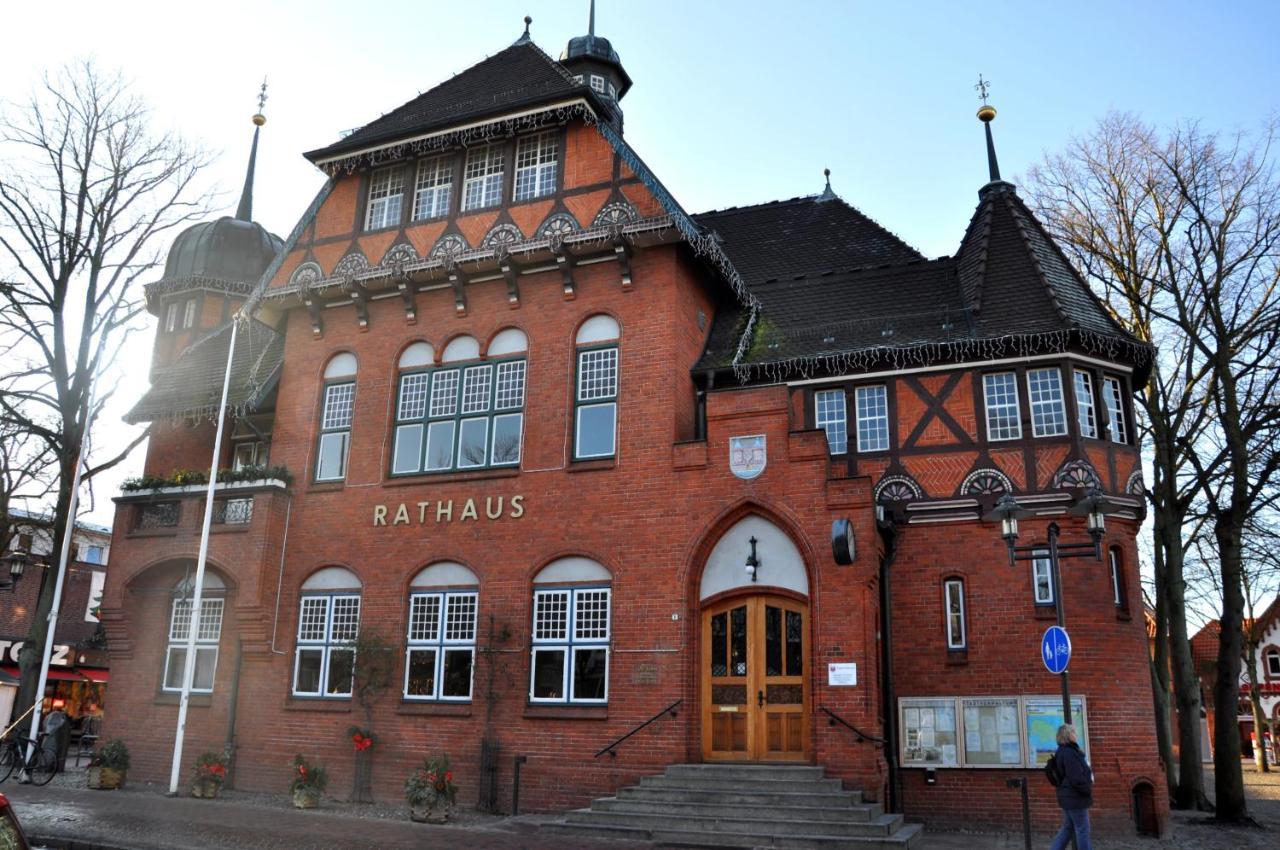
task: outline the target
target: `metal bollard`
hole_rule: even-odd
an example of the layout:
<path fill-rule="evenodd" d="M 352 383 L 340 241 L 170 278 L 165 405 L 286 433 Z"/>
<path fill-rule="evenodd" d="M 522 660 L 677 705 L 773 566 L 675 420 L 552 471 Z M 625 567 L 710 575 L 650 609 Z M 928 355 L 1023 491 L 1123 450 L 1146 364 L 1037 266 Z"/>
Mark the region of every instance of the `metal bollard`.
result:
<path fill-rule="evenodd" d="M 513 789 L 512 816 L 519 815 L 519 802 L 520 780 L 521 766 L 527 762 L 527 756 L 523 755 L 518 755 L 514 757 L 513 768 Z"/>
<path fill-rule="evenodd" d="M 1007 787 L 1012 788 L 1016 787 L 1021 789 L 1022 814 L 1024 834 L 1024 842 L 1025 850 L 1032 850 L 1032 842 L 1027 778 L 1023 776 L 1007 780 Z"/>

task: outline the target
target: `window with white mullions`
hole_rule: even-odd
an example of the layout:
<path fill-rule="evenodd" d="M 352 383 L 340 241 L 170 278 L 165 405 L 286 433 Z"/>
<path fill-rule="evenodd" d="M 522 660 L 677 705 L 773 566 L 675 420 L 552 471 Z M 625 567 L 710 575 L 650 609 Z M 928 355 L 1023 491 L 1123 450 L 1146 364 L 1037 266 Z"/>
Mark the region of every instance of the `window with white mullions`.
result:
<path fill-rule="evenodd" d="M 197 311 L 198 303 L 197 299 L 193 298 L 185 301 L 182 325 L 183 329 L 192 328 L 196 323 Z"/>
<path fill-rule="evenodd" d="M 351 382 L 326 385 L 321 421 L 321 430 L 315 480 L 322 481 L 344 479 L 352 421 L 355 383 Z"/>
<path fill-rule="evenodd" d="M 531 702 L 603 703 L 607 701 L 608 678 L 611 592 L 609 588 L 593 587 L 535 590 L 530 695 Z"/>
<path fill-rule="evenodd" d="M 1033 436 L 1038 437 L 1064 436 L 1067 432 L 1065 408 L 1061 376 L 1061 371 L 1055 367 L 1028 370 L 1027 377 Z"/>
<path fill-rule="evenodd" d="M 195 651 L 195 663 L 191 688 L 193 692 L 209 693 L 213 690 L 224 605 L 223 598 L 202 598 L 200 623 L 196 634 Z M 173 600 L 162 689 L 166 691 L 181 691 L 185 674 L 186 652 L 192 626 L 193 605 L 191 596 L 184 595 Z"/>
<path fill-rule="evenodd" d="M 817 391 L 814 395 L 815 426 L 824 430 L 826 435 L 831 454 L 844 454 L 847 450 L 847 418 L 845 393 L 843 389 Z"/>
<path fill-rule="evenodd" d="M 467 154 L 464 173 L 464 196 L 462 206 L 463 211 L 498 205 L 501 201 L 504 175 L 504 154 L 503 145 L 495 143 L 471 149 Z"/>
<path fill-rule="evenodd" d="M 410 595 L 409 633 L 406 659 L 405 698 L 412 700 L 470 700 L 472 691 L 478 599 L 476 592 L 416 592 Z"/>
<path fill-rule="evenodd" d="M 517 146 L 513 201 L 517 202 L 553 194 L 556 190 L 559 146 L 558 133 L 553 131 L 521 138 Z"/>
<path fill-rule="evenodd" d="M 361 598 L 355 594 L 308 594 L 301 597 L 293 687 L 294 696 L 351 697 L 354 669 L 354 643 L 358 634 Z"/>
<path fill-rule="evenodd" d="M 1011 372 L 984 375 L 984 392 L 987 432 L 988 440 L 995 441 L 1020 439 L 1021 429 L 1016 376 Z"/>
<path fill-rule="evenodd" d="M 947 644 L 949 649 L 963 649 L 967 646 L 964 591 L 963 581 L 959 579 L 948 579 L 944 584 L 944 599 L 946 620 Z"/>
<path fill-rule="evenodd" d="M 882 385 L 859 387 L 855 389 L 855 402 L 857 422 L 857 439 L 859 452 L 887 451 L 889 447 L 889 424 L 886 387 Z"/>
<path fill-rule="evenodd" d="M 423 160 L 418 165 L 415 189 L 413 220 L 420 220 L 442 217 L 448 214 L 451 197 L 453 174 L 453 159 L 447 155 Z"/>
<path fill-rule="evenodd" d="M 613 456 L 616 452 L 617 406 L 619 375 L 618 347 L 579 350 L 578 359 L 575 422 L 575 459 L 584 459 Z"/>
<path fill-rule="evenodd" d="M 1098 435 L 1097 422 L 1092 383 L 1092 376 L 1087 371 L 1073 369 L 1073 382 L 1079 428 L 1082 437 L 1096 439 Z"/>
<path fill-rule="evenodd" d="M 404 187 L 404 176 L 400 167 L 393 166 L 375 171 L 370 180 L 365 230 L 375 230 L 400 224 Z"/>
<path fill-rule="evenodd" d="M 1104 400 L 1106 404 L 1110 423 L 1110 437 L 1113 442 L 1125 444 L 1129 443 L 1129 435 L 1125 415 L 1125 406 L 1123 400 L 1122 382 L 1119 378 L 1104 376 L 1103 380 Z"/>
<path fill-rule="evenodd" d="M 1126 608 L 1123 562 L 1119 547 L 1112 547 L 1108 550 L 1111 575 L 1111 580 L 1113 588 L 1113 597 L 1114 605 L 1120 609 Z"/>
<path fill-rule="evenodd" d="M 1034 602 L 1038 605 L 1054 605 L 1054 586 L 1049 555 L 1047 551 L 1036 551 L 1032 560 L 1032 575 Z"/>

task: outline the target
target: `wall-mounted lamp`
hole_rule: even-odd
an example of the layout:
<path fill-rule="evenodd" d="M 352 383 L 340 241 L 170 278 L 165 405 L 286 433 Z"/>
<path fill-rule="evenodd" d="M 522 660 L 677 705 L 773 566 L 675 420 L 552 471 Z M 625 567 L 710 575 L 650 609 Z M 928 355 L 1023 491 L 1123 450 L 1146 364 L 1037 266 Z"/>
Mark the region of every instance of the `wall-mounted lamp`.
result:
<path fill-rule="evenodd" d="M 937 773 L 936 769 L 930 768 L 925 770 L 925 784 L 931 786 L 937 784 Z"/>
<path fill-rule="evenodd" d="M 28 553 L 18 550 L 13 550 L 0 559 L 0 568 L 9 575 L 7 580 L 0 579 L 0 589 L 14 589 L 19 580 L 23 577 L 27 566 L 35 562 Z"/>
<path fill-rule="evenodd" d="M 762 565 L 757 555 L 757 546 L 758 540 L 753 535 L 749 541 L 751 545 L 751 553 L 746 560 L 746 571 L 752 582 L 756 582 L 758 577 L 758 568 Z"/>

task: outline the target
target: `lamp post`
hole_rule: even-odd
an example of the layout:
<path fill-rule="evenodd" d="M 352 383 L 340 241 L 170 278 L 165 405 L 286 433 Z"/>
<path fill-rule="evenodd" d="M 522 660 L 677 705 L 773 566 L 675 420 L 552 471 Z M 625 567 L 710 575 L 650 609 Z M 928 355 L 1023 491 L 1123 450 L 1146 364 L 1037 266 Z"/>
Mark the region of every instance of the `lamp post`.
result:
<path fill-rule="evenodd" d="M 1047 558 L 1049 563 L 1057 625 L 1065 630 L 1065 621 L 1060 563 L 1061 559 L 1090 557 L 1102 562 L 1102 540 L 1105 533 L 1105 514 L 1114 512 L 1117 506 L 1095 489 L 1067 511 L 1069 515 L 1086 517 L 1087 528 L 1092 543 L 1059 543 L 1060 528 L 1056 522 L 1050 522 L 1047 529 L 1047 544 L 1015 545 L 1019 535 L 1018 520 L 1031 516 L 1032 512 L 1022 507 L 1011 494 L 1006 493 L 998 500 L 993 510 L 984 516 L 984 520 L 1001 522 L 1001 535 L 1008 547 L 1010 567 L 1018 561 L 1035 561 Z M 1064 669 L 1060 675 L 1062 693 L 1063 723 L 1072 724 L 1072 715 L 1068 672 Z"/>

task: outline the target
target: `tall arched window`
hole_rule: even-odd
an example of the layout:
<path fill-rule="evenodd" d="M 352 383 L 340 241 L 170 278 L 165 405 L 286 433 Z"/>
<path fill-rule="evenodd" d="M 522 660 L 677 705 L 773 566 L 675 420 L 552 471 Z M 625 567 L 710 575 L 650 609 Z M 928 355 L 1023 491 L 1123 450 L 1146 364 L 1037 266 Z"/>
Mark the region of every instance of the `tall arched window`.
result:
<path fill-rule="evenodd" d="M 441 562 L 427 567 L 412 580 L 410 593 L 404 695 L 407 700 L 471 700 L 478 610 L 478 579 L 472 571 L 459 563 Z"/>
<path fill-rule="evenodd" d="M 599 563 L 583 557 L 566 557 L 553 562 L 542 569 L 534 579 L 530 694 L 531 702 L 562 703 L 607 703 L 611 604 L 611 573 Z"/>
<path fill-rule="evenodd" d="M 339 481 L 345 478 L 354 406 L 355 380 L 358 365 L 353 354 L 343 352 L 331 358 L 324 371 L 324 390 L 315 476 L 316 481 Z"/>
<path fill-rule="evenodd" d="M 354 645 L 359 629 L 361 601 L 361 583 L 354 573 L 341 567 L 327 567 L 311 575 L 302 585 L 299 612 L 293 691 L 294 696 L 319 697 L 351 697 L 354 668 Z"/>
<path fill-rule="evenodd" d="M 617 450 L 617 413 L 620 375 L 619 350 L 620 329 L 617 321 L 604 313 L 590 316 L 580 327 L 576 336 L 576 364 L 574 434 L 574 460 L 614 457 Z"/>
<path fill-rule="evenodd" d="M 192 692 L 210 693 L 213 689 L 224 609 L 225 583 L 212 572 L 206 571 L 203 584 L 200 621 L 196 636 Z M 187 576 L 174 587 L 162 686 L 162 690 L 180 692 L 183 684 L 187 647 L 192 626 L 194 576 Z"/>

